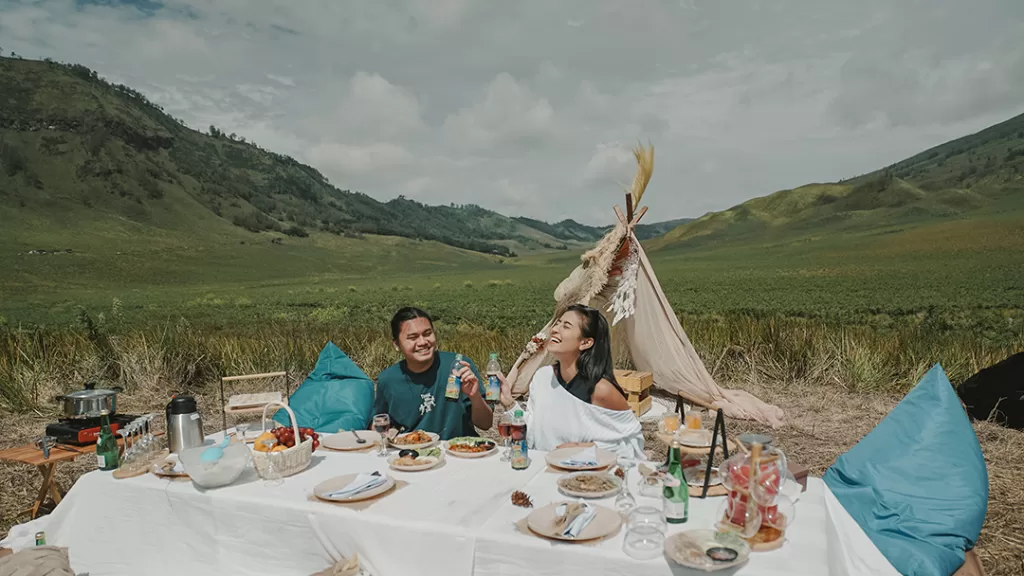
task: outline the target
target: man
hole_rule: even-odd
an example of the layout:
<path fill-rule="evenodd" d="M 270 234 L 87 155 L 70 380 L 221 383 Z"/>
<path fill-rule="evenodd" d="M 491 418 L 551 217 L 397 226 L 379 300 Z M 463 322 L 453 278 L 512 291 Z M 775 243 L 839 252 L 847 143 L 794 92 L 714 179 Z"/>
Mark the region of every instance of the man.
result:
<path fill-rule="evenodd" d="M 391 331 L 395 348 L 405 356 L 403 360 L 385 369 L 378 377 L 374 405 L 374 414 L 389 413 L 393 427 L 412 431 L 418 429 L 438 434 L 441 439 L 478 435 L 474 427 L 486 430 L 493 425 L 493 412 L 481 393 L 480 378 L 472 362 L 464 361 L 458 372 L 462 384 L 458 400 L 447 399 L 445 394 L 447 382 L 455 354 L 438 351 L 432 321 L 427 313 L 417 308 L 407 307 L 397 311 L 391 321 Z"/>

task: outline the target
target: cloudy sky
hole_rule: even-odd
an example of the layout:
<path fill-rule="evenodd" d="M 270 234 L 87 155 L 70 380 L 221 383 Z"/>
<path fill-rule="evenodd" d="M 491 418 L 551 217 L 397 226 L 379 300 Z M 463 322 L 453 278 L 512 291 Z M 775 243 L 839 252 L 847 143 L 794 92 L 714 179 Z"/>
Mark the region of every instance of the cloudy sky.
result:
<path fill-rule="evenodd" d="M 608 223 L 635 166 L 629 150 L 638 140 L 656 145 L 656 171 L 649 190 L 650 221 L 702 214 L 780 189 L 857 175 L 1024 111 L 1024 0 L 379 0 L 0 0 L 0 48 L 23 55 L 83 63 L 110 79 L 133 86 L 194 128 L 213 125 L 314 165 L 341 188 L 358 189 L 385 201 L 400 194 L 428 203 L 476 203 L 505 213 L 554 220 L 570 217 L 589 223 Z"/>

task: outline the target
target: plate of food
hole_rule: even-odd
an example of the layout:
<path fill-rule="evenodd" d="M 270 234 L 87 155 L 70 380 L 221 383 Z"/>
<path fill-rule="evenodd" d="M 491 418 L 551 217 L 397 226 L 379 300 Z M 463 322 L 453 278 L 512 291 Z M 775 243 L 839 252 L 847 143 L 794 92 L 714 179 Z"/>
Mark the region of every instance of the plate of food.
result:
<path fill-rule="evenodd" d="M 685 567 L 707 572 L 712 572 L 740 566 L 748 560 L 751 550 L 746 541 L 732 533 L 715 531 L 710 529 L 692 529 L 669 536 L 664 543 L 666 555 L 673 561 Z"/>
<path fill-rule="evenodd" d="M 443 460 L 444 456 L 440 448 L 434 447 L 422 450 L 402 449 L 398 453 L 388 457 L 388 463 L 392 469 L 405 472 L 413 472 L 427 470 L 438 466 Z"/>
<path fill-rule="evenodd" d="M 185 473 L 184 468 L 178 458 L 178 454 L 174 453 L 166 456 L 165 458 L 156 460 L 151 466 L 150 471 L 155 475 L 165 477 L 188 477 L 188 473 Z"/>
<path fill-rule="evenodd" d="M 438 434 L 421 430 L 416 430 L 411 432 L 400 434 L 389 440 L 390 444 L 395 447 L 417 450 L 430 447 L 437 443 L 440 438 Z"/>
<path fill-rule="evenodd" d="M 578 472 L 562 476 L 557 482 L 558 488 L 565 495 L 581 498 L 605 498 L 616 494 L 621 490 L 622 482 L 617 476 L 603 472 Z"/>
<path fill-rule="evenodd" d="M 479 437 L 458 437 L 447 440 L 446 447 L 447 452 L 457 457 L 468 458 L 478 458 L 490 455 L 497 451 L 497 445 L 494 441 Z"/>
<path fill-rule="evenodd" d="M 373 447 L 379 443 L 381 438 L 377 432 L 366 430 L 360 430 L 358 431 L 340 431 L 334 434 L 325 435 L 321 441 L 321 445 L 325 448 L 332 450 L 344 451 L 363 450 Z M 359 440 L 365 441 L 360 444 Z"/>

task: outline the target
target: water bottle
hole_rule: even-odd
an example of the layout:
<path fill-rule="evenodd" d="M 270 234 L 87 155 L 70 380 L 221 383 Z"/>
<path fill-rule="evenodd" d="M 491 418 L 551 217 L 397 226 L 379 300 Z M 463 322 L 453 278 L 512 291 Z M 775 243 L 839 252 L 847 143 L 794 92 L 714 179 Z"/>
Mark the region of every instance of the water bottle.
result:
<path fill-rule="evenodd" d="M 486 368 L 487 379 L 485 397 L 486 401 L 491 402 L 496 402 L 500 399 L 501 387 L 500 381 L 497 376 L 501 371 L 501 367 L 499 362 L 497 353 L 491 351 L 489 361 Z"/>
<path fill-rule="evenodd" d="M 447 399 L 456 400 L 459 398 L 461 387 L 461 379 L 457 374 L 462 369 L 463 357 L 461 354 L 457 354 L 451 366 L 446 386 L 445 395 Z"/>

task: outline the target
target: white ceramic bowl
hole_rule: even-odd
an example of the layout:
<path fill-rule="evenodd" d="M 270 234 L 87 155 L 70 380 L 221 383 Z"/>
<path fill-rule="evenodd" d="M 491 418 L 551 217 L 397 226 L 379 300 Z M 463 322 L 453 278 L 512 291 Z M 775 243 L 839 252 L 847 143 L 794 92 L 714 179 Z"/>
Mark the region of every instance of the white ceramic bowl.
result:
<path fill-rule="evenodd" d="M 244 444 L 233 442 L 224 448 L 224 454 L 222 458 L 214 462 L 201 462 L 201 454 L 210 446 L 204 446 L 188 449 L 179 453 L 179 460 L 190 478 L 198 485 L 204 488 L 215 488 L 231 484 L 238 478 L 249 464 L 251 457 L 249 450 Z"/>

